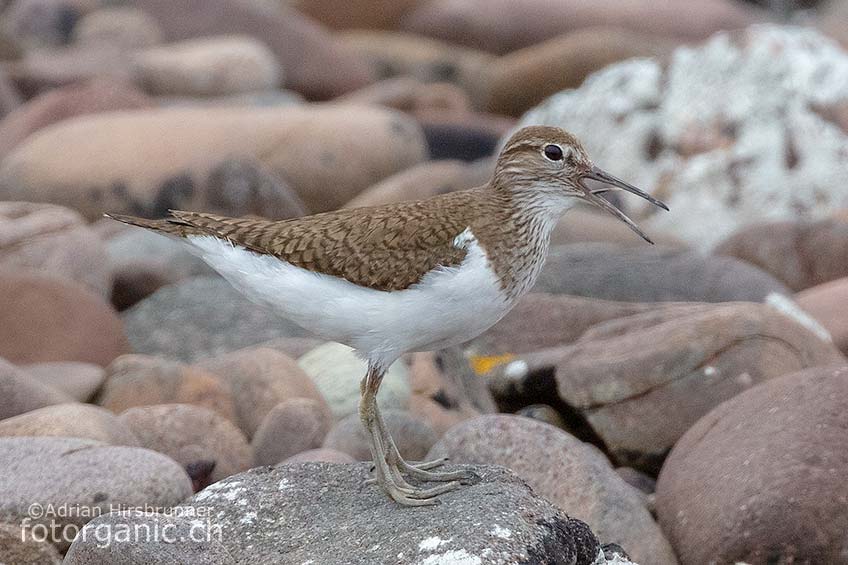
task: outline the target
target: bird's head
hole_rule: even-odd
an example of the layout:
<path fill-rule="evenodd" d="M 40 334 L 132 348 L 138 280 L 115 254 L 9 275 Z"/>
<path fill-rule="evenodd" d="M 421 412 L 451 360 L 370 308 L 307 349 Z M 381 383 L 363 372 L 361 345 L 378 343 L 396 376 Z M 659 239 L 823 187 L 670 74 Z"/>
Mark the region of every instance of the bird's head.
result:
<path fill-rule="evenodd" d="M 522 200 L 528 205 L 563 212 L 579 201 L 588 202 L 605 210 L 625 223 L 645 240 L 652 243 L 640 228 L 620 210 L 602 196 L 604 192 L 619 189 L 638 195 L 656 206 L 668 210 L 666 205 L 643 191 L 615 177 L 595 166 L 577 138 L 560 128 L 545 126 L 529 126 L 519 130 L 507 141 L 498 158 L 494 175 L 495 189 L 509 191 L 513 197 Z M 607 186 L 591 189 L 586 185 L 586 180 L 597 181 Z"/>

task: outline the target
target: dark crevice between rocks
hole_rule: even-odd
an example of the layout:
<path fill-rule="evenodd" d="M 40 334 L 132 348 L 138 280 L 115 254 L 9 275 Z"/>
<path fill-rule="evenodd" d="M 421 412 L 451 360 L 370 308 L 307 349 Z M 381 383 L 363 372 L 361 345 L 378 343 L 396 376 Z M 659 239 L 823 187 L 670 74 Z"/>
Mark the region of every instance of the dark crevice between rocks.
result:
<path fill-rule="evenodd" d="M 537 525 L 547 530 L 546 534 L 542 538 L 541 544 L 527 549 L 528 558 L 519 565 L 592 565 L 601 550 L 600 544 L 588 525 L 579 520 L 569 518 L 565 520 L 555 519 L 536 521 Z"/>
<path fill-rule="evenodd" d="M 580 410 L 561 399 L 557 390 L 553 367 L 546 367 L 529 373 L 519 386 L 514 386 L 503 395 L 495 397 L 499 412 L 514 413 L 532 404 L 546 404 L 558 412 L 565 422 L 565 429 L 580 440 L 594 445 L 608 455 L 608 450 L 603 440 L 594 430 Z"/>

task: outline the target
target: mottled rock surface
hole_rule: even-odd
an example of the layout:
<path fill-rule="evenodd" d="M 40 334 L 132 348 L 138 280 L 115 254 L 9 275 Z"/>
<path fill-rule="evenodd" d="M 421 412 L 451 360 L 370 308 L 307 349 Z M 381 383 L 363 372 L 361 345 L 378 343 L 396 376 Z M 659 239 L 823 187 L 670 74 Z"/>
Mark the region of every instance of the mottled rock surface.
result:
<path fill-rule="evenodd" d="M 560 92 L 526 114 L 519 125 L 544 124 L 563 126 L 579 137 L 598 165 L 665 200 L 673 212 L 668 214 L 654 211 L 643 227 L 657 227 L 679 236 L 705 251 L 742 226 L 757 221 L 822 218 L 848 203 L 848 187 L 840 180 L 848 169 L 848 132 L 828 115 L 829 109 L 843 99 L 848 83 L 848 56 L 837 44 L 813 30 L 799 27 L 757 26 L 742 32 L 717 34 L 701 46 L 677 48 L 667 64 L 645 58 L 615 64 L 591 76 L 578 90 Z"/>
<path fill-rule="evenodd" d="M 378 486 L 363 484 L 369 475 L 368 464 L 344 465 L 306 463 L 251 470 L 208 487 L 182 506 L 210 508 L 213 517 L 229 533 L 221 540 L 235 560 L 257 564 L 319 562 L 330 565 L 354 562 L 364 565 L 463 563 L 548 563 L 561 562 L 588 565 L 598 556 L 598 542 L 585 523 L 567 517 L 548 502 L 538 497 L 518 478 L 504 469 L 495 467 L 476 467 L 482 482 L 443 495 L 438 506 L 414 509 L 400 509 L 380 491 Z"/>

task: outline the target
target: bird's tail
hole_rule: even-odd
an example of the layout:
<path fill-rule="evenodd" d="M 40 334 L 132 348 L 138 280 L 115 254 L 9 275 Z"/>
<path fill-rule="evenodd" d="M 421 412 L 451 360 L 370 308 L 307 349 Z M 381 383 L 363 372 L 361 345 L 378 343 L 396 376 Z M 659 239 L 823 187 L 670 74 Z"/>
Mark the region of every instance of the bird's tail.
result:
<path fill-rule="evenodd" d="M 175 217 L 164 219 L 147 219 L 127 215 L 106 213 L 104 216 L 123 223 L 144 228 L 174 236 L 183 238 L 192 235 L 205 235 L 205 232 L 198 228 L 188 224 Z"/>

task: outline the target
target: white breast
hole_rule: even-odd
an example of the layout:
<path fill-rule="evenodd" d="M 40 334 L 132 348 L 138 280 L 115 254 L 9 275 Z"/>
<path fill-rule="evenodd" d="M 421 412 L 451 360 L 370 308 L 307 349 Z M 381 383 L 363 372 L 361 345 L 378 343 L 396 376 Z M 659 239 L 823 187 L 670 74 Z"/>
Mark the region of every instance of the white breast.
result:
<path fill-rule="evenodd" d="M 469 340 L 489 328 L 508 312 L 513 302 L 503 292 L 482 248 L 469 229 L 455 239 L 455 245 L 466 248 L 466 257 L 460 266 L 453 268 L 439 268 L 427 273 L 419 283 L 405 290 L 386 292 L 362 287 L 337 277 L 311 272 L 271 256 L 258 254 L 210 236 L 192 236 L 188 239 L 199 256 L 248 297 L 326 339 L 347 344 L 367 356 L 391 360 L 405 352 L 437 349 Z"/>

